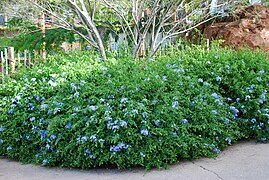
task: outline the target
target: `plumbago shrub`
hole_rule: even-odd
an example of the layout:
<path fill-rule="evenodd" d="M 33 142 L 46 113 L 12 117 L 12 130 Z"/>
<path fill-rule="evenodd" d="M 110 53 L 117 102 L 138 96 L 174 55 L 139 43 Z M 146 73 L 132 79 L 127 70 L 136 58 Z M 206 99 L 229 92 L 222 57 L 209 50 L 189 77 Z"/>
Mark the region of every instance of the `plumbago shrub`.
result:
<path fill-rule="evenodd" d="M 217 49 L 206 51 L 194 46 L 169 55 L 159 57 L 154 61 L 146 60 L 135 63 L 132 59 L 127 57 L 116 59 L 112 58 L 104 62 L 85 52 L 62 55 L 56 55 L 50 58 L 50 62 L 36 66 L 31 69 L 22 69 L 0 86 L 0 155 L 26 162 L 37 163 L 47 166 L 57 166 L 87 168 L 105 165 L 114 165 L 120 168 L 143 166 L 147 169 L 153 167 L 163 167 L 180 159 L 190 159 L 207 156 L 214 157 L 218 154 L 227 146 L 243 138 L 254 138 L 258 141 L 268 142 L 269 136 L 269 122 L 268 95 L 269 69 L 268 60 L 265 55 L 244 50 L 236 52 L 231 50 Z"/>

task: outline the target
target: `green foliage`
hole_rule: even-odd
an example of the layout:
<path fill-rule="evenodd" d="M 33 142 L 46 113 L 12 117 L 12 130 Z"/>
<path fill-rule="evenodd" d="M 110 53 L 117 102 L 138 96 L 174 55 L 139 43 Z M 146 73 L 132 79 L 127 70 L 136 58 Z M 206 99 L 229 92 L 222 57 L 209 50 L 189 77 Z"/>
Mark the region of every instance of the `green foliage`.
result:
<path fill-rule="evenodd" d="M 94 55 L 83 52 L 65 55 L 56 55 L 50 58 L 50 62 L 29 69 L 21 70 L 0 87 L 0 154 L 25 162 L 39 163 L 45 166 L 58 166 L 88 168 L 105 165 L 115 165 L 119 168 L 125 168 L 139 165 L 146 168 L 157 167 L 162 167 L 175 162 L 179 159 L 192 159 L 206 156 L 214 157 L 227 146 L 243 138 L 254 138 L 258 141 L 267 142 L 269 138 L 268 91 L 269 66 L 265 54 L 251 53 L 247 50 L 236 52 L 231 50 L 217 49 L 205 51 L 197 45 L 158 58 L 154 60 L 146 60 L 136 63 L 129 57 L 118 59 L 111 58 L 105 62 L 99 60 Z"/>
<path fill-rule="evenodd" d="M 2 47 L 7 46 L 12 46 L 16 49 L 14 50 L 21 52 L 25 50 L 41 50 L 44 42 L 46 43 L 46 49 L 48 52 L 52 51 L 56 51 L 61 49 L 60 46 L 63 42 L 68 42 L 70 43 L 75 41 L 75 36 L 73 32 L 62 28 L 55 28 L 53 29 L 47 29 L 44 37 L 43 38 L 43 34 L 38 30 L 28 33 L 22 33 L 18 35 L 11 38 L 7 38 L 7 37 L 0 38 L 0 43 Z"/>

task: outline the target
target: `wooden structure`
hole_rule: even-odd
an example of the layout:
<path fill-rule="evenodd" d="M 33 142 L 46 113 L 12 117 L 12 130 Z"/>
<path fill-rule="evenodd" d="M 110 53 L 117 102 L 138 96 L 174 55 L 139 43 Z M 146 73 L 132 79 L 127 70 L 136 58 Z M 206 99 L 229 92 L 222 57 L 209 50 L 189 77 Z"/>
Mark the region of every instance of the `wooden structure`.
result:
<path fill-rule="evenodd" d="M 2 78 L 2 83 L 4 83 L 5 76 L 9 76 L 10 74 L 14 73 L 17 68 L 21 67 L 25 67 L 29 68 L 40 61 L 43 60 L 43 56 L 36 51 L 31 52 L 27 50 L 22 51 L 24 52 L 18 52 L 16 55 L 15 52 L 14 47 L 10 47 L 6 48 L 2 51 L 0 51 L 0 70 Z"/>

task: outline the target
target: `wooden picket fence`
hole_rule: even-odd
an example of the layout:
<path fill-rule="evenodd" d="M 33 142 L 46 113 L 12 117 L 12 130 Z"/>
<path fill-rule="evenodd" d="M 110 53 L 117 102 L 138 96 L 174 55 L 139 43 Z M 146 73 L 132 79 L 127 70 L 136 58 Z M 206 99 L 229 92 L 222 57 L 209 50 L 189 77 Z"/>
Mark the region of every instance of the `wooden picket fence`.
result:
<path fill-rule="evenodd" d="M 15 73 L 15 71 L 16 69 L 24 66 L 25 67 L 30 68 L 40 60 L 45 60 L 46 58 L 44 55 L 44 53 L 36 51 L 31 52 L 27 50 L 25 50 L 22 52 L 15 53 L 14 47 L 7 47 L 9 48 L 4 48 L 4 50 L 2 51 L 0 51 L 0 62 L 1 62 L 0 66 L 0 70 L 2 78 L 2 83 L 4 83 L 5 77 L 5 76 L 9 76 L 10 74 Z"/>

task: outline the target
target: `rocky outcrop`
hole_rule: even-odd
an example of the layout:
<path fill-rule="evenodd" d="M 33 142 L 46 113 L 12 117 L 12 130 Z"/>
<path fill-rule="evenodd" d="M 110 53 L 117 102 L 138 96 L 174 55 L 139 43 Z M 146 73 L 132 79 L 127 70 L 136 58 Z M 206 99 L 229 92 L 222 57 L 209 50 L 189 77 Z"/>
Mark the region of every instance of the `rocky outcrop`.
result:
<path fill-rule="evenodd" d="M 212 24 L 204 29 L 204 34 L 206 38 L 210 39 L 214 38 L 215 39 L 222 39 L 225 41 L 221 44 L 224 46 L 229 45 L 235 48 L 235 49 L 239 49 L 245 46 L 247 46 L 253 49 L 261 49 L 269 53 L 269 9 L 264 6 L 260 5 L 253 5 L 245 8 L 236 13 L 231 17 L 226 18 L 224 22 L 217 22 Z"/>

